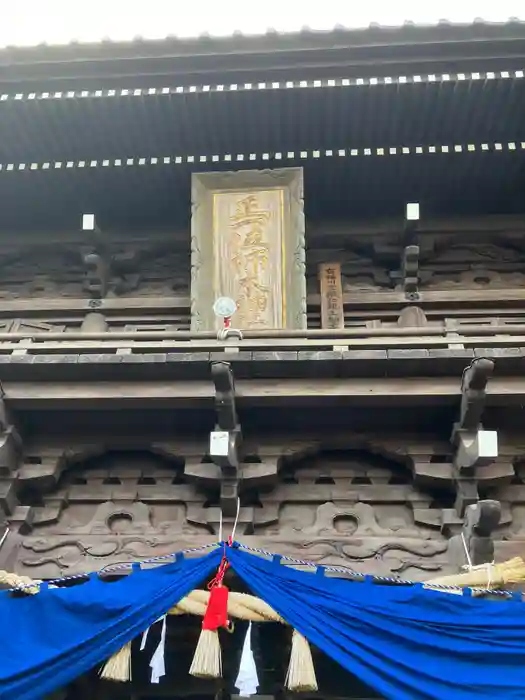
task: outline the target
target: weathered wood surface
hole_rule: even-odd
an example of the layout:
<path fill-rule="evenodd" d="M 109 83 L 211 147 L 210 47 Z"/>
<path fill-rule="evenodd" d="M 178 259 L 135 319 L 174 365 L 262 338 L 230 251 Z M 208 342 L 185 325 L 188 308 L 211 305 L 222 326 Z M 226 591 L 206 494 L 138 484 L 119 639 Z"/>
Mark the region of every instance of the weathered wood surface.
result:
<path fill-rule="evenodd" d="M 449 550 L 449 537 L 460 533 L 464 523 L 451 506 L 444 487 L 452 483 L 452 474 L 444 481 L 439 475 L 440 465 L 430 460 L 445 447 L 436 435 L 416 436 L 410 434 L 335 436 L 320 439 L 277 438 L 257 433 L 249 439 L 250 457 L 241 463 L 241 507 L 235 536 L 247 545 L 322 564 L 349 567 L 354 570 L 419 580 L 456 571 L 457 560 Z M 218 538 L 220 517 L 218 487 L 221 477 L 219 468 L 206 472 L 195 467 L 215 467 L 204 463 L 207 447 L 206 434 L 203 430 L 199 439 L 175 438 L 136 446 L 122 447 L 121 437 L 114 442 L 62 438 L 51 442 L 45 434 L 27 441 L 23 457 L 10 476 L 17 489 L 6 513 L 11 532 L 0 554 L 1 567 L 36 577 L 51 577 L 99 569 L 101 566 L 164 554 L 211 543 Z M 509 476 L 494 476 L 488 492 L 501 501 L 501 516 L 495 536 L 496 559 L 501 560 L 525 542 L 525 486 L 508 487 Z M 504 451 L 507 462 L 518 465 L 525 454 L 525 445 L 514 436 L 509 436 Z M 426 460 L 436 467 L 436 479 L 419 478 L 419 466 Z M 224 535 L 230 533 L 234 516 L 226 517 Z M 525 478 L 522 468 L 516 466 L 516 478 Z"/>
<path fill-rule="evenodd" d="M 361 327 L 334 329 L 310 329 L 302 331 L 287 330 L 275 331 L 246 331 L 241 339 L 236 337 L 235 344 L 247 348 L 264 346 L 283 347 L 288 346 L 340 344 L 344 342 L 365 345 L 406 344 L 454 345 L 479 343 L 481 338 L 493 339 L 496 344 L 520 341 L 525 337 L 525 323 L 456 324 L 453 330 L 445 324 L 436 324 L 432 327 L 406 326 L 402 315 L 402 322 L 394 327 Z M 107 343 L 108 347 L 123 346 L 147 347 L 146 343 L 159 343 L 177 348 L 191 348 L 199 349 L 223 347 L 225 341 L 216 339 L 216 334 L 211 332 L 194 333 L 186 331 L 168 330 L 152 330 L 98 331 L 73 331 L 55 330 L 51 324 L 33 323 L 21 331 L 0 332 L 0 347 L 11 348 L 16 343 L 23 343 L 23 347 L 38 347 L 39 343 L 51 343 L 50 347 L 96 347 Z M 90 313 L 85 318 L 91 318 L 96 314 Z"/>
<path fill-rule="evenodd" d="M 460 395 L 460 378 L 443 377 L 438 379 L 429 377 L 391 378 L 372 378 L 319 379 L 239 379 L 236 386 L 237 403 L 240 409 L 251 407 L 370 407 L 391 406 L 394 399 L 397 408 L 434 407 L 457 407 Z M 146 379 L 131 381 L 44 381 L 45 376 L 38 382 L 3 380 L 6 399 L 14 410 L 114 410 L 139 408 L 146 412 L 161 409 L 199 409 L 213 410 L 214 392 L 211 381 L 152 380 Z M 521 377 L 501 377 L 493 381 L 487 396 L 487 407 L 517 407 L 522 405 L 525 394 L 525 380 Z"/>
<path fill-rule="evenodd" d="M 124 315 L 160 313 L 171 314 L 179 311 L 179 320 L 188 324 L 190 316 L 190 296 L 186 295 L 160 296 L 111 297 L 95 300 L 75 297 L 45 296 L 33 298 L 3 298 L 0 317 L 24 314 L 35 316 L 57 313 L 87 312 L 97 308 L 113 315 L 120 314 Z M 515 286 L 511 286 L 504 288 L 492 289 L 488 288 L 480 289 L 466 287 L 457 290 L 421 291 L 418 305 L 430 308 L 440 305 L 457 313 L 459 308 L 475 310 L 492 305 L 495 316 L 513 304 L 518 313 L 522 310 L 520 305 L 525 299 L 525 289 Z M 350 312 L 370 310 L 382 313 L 390 307 L 403 308 L 407 302 L 404 293 L 390 290 L 382 292 L 364 289 L 358 292 L 343 292 L 343 300 L 346 315 L 351 316 Z M 306 297 L 311 320 L 319 323 L 320 294 L 313 291 Z"/>
<path fill-rule="evenodd" d="M 293 379 L 267 380 L 262 379 L 238 380 L 236 384 L 236 395 L 240 405 L 273 405 L 287 398 L 291 404 L 297 399 L 308 405 L 337 401 L 341 405 L 360 405 L 364 402 L 395 398 L 403 405 L 428 402 L 449 404 L 460 400 L 460 377 L 445 377 L 438 379 L 419 377 L 401 378 L 387 378 Z M 144 409 L 181 405 L 204 406 L 212 407 L 215 394 L 211 381 L 189 381 L 91 382 L 14 382 L 7 380 L 2 383 L 6 399 L 15 407 L 58 407 L 84 408 L 102 400 L 108 407 L 131 406 L 142 401 Z M 496 377 L 487 391 L 487 405 L 519 404 L 525 394 L 525 377 Z"/>
<path fill-rule="evenodd" d="M 311 348 L 297 351 L 289 348 L 277 349 L 267 346 L 261 350 L 246 351 L 233 346 L 225 346 L 212 352 L 170 351 L 170 346 L 120 347 L 99 348 L 95 346 L 84 347 L 81 353 L 56 347 L 38 351 L 21 343 L 6 353 L 0 348 L 0 381 L 5 382 L 33 382 L 109 381 L 118 389 L 118 382 L 193 380 L 210 381 L 210 362 L 221 361 L 231 362 L 239 379 L 273 379 L 277 381 L 293 379 L 321 379 L 380 377 L 388 376 L 392 378 L 415 377 L 435 378 L 460 376 L 467 363 L 477 357 L 491 358 L 497 362 L 498 374 L 502 377 L 521 375 L 525 346 L 457 348 L 440 347 L 428 348 L 410 348 L 405 345 L 391 350 L 334 344 L 322 347 L 306 346 Z"/>

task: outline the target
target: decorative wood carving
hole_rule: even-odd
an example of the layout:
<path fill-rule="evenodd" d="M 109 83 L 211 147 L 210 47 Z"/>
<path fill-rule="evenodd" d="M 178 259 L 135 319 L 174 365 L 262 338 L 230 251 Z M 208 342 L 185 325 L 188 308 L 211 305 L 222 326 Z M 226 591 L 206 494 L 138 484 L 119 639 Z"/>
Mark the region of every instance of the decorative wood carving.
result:
<path fill-rule="evenodd" d="M 512 241 L 502 238 L 480 234 L 479 239 L 474 243 L 467 242 L 458 235 L 444 235 L 440 237 L 435 255 L 427 257 L 421 267 L 421 286 L 426 289 L 462 289 L 498 288 L 522 286 L 525 281 L 522 258 L 523 253 L 516 249 Z"/>
<path fill-rule="evenodd" d="M 277 170 L 192 174 L 192 269 L 191 296 L 192 330 L 209 330 L 220 327 L 212 311 L 213 301 L 220 296 L 229 296 L 237 302 L 238 310 L 233 324 L 239 328 L 306 328 L 305 229 L 303 207 L 303 176 L 300 167 Z"/>
<path fill-rule="evenodd" d="M 461 562 L 447 538 L 460 534 L 463 524 L 453 507 L 453 479 L 418 478 L 415 467 L 446 447 L 438 440 L 400 434 L 392 437 L 356 436 L 351 439 L 312 440 L 249 436 L 243 443 L 243 459 L 238 470 L 243 486 L 237 535 L 245 544 L 320 563 L 351 567 L 355 570 L 422 580 L 434 573 L 452 573 Z M 63 448 L 29 448 L 17 479 L 22 500 L 13 504 L 8 519 L 12 534 L 2 553 L 2 566 L 37 577 L 54 577 L 209 543 L 219 536 L 221 468 L 206 462 L 206 435 L 202 439 L 151 444 L 150 448 L 109 451 L 101 444 L 89 443 Z M 498 560 L 515 553 L 525 540 L 525 486 L 500 487 L 496 479 L 490 497 L 501 500 L 502 510 L 495 549 Z M 467 516 L 466 537 L 488 538 L 484 510 L 478 519 Z M 507 454 L 522 449 L 515 445 Z M 429 467 L 441 467 L 433 461 Z"/>
<path fill-rule="evenodd" d="M 53 577 L 68 572 L 97 569 L 105 564 L 142 558 L 177 549 L 177 537 L 211 533 L 212 529 L 207 522 L 207 509 L 203 509 L 206 497 L 184 480 L 183 463 L 180 458 L 175 461 L 157 457 L 152 451 L 107 452 L 101 447 L 92 447 L 90 451 L 93 456 L 84 462 L 75 462 L 82 450 L 60 453 L 71 457 L 54 460 L 67 467 L 55 484 L 35 473 L 32 479 L 26 470 L 24 483 L 43 492 L 43 505 L 33 506 L 19 505 L 9 519 L 14 534 L 18 533 L 17 564 L 19 570 L 32 571 L 35 576 Z"/>
<path fill-rule="evenodd" d="M 321 327 L 332 329 L 344 328 L 344 316 L 343 297 L 341 277 L 341 267 L 340 263 L 324 263 L 319 265 L 319 273 L 321 304 Z"/>
<path fill-rule="evenodd" d="M 521 290 L 525 282 L 519 236 L 512 231 L 505 219 L 501 219 L 499 228 L 486 233 L 480 223 L 477 230 L 466 220 L 452 229 L 447 223 L 429 225 L 428 229 L 418 230 L 419 262 L 419 289 L 425 301 L 427 292 L 437 290 L 471 290 L 477 293 L 497 289 Z M 313 222 L 309 225 L 308 242 L 307 278 L 309 293 L 318 294 L 318 264 L 337 262 L 341 265 L 343 291 L 348 294 L 360 292 L 385 292 L 385 302 L 390 301 L 393 283 L 398 291 L 403 292 L 401 277 L 389 273 L 399 268 L 400 235 L 398 223 L 390 227 L 382 223 L 365 228 L 344 222 L 340 225 L 329 222 Z M 174 293 L 190 298 L 190 267 L 188 245 L 189 232 L 183 231 L 148 232 L 139 236 L 130 233 L 106 235 L 110 270 L 106 299 L 118 297 L 173 297 Z M 86 296 L 83 255 L 97 253 L 92 241 L 88 246 L 73 236 L 55 236 L 52 245 L 39 243 L 34 235 L 28 234 L 0 244 L 0 299 L 82 298 Z"/>
<path fill-rule="evenodd" d="M 110 240 L 102 231 L 96 229 L 89 232 L 91 240 L 87 251 L 84 252 L 82 258 L 85 270 L 84 288 L 92 298 L 99 299 L 105 298 L 110 290 L 110 286 L 112 283 L 117 294 L 123 290 L 137 287 L 139 274 L 136 270 L 139 260 L 139 254 L 137 250 L 129 250 L 118 253 L 113 252 Z"/>

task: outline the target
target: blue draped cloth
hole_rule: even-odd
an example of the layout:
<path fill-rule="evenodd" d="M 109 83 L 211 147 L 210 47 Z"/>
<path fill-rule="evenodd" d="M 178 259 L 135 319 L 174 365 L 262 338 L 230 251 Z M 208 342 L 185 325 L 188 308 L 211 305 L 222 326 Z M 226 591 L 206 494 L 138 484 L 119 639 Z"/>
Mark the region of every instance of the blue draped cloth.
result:
<path fill-rule="evenodd" d="M 268 603 L 291 625 L 304 635 L 310 642 L 364 682 L 390 700 L 473 700 L 479 698 L 525 698 L 525 605 L 518 599 L 491 601 L 464 595 L 460 596 L 425 589 L 420 585 L 406 586 L 387 586 L 375 584 L 371 581 L 355 582 L 325 576 L 321 566 L 315 574 L 293 570 L 281 564 L 279 556 L 270 561 L 233 548 L 228 554 L 233 568 L 258 596 Z"/>
<path fill-rule="evenodd" d="M 2 632 L 0 648 L 0 700 L 38 700 L 76 678 L 106 660 L 134 637 L 141 633 L 207 577 L 219 564 L 223 551 L 216 550 L 203 557 L 195 559 L 178 558 L 175 562 L 151 569 L 137 570 L 117 581 L 105 582 L 94 574 L 86 583 L 69 588 L 43 588 L 38 594 L 16 599 L 5 591 L 0 592 L 0 621 Z"/>
<path fill-rule="evenodd" d="M 270 561 L 235 547 L 226 549 L 231 566 L 256 594 L 272 606 L 279 614 L 329 657 L 390 700 L 472 700 L 479 698 L 525 698 L 525 606 L 519 599 L 492 601 L 425 590 L 422 586 L 381 586 L 367 580 L 361 583 L 327 577 L 322 566 L 314 573 L 300 572 L 282 565 L 278 556 Z M 174 563 L 145 570 L 138 569 L 119 581 L 107 583 L 94 574 L 87 582 L 71 588 L 45 589 L 35 596 L 14 599 L 8 592 L 0 592 L 0 618 L 3 633 L 0 651 L 0 700 L 38 700 L 99 664 L 139 634 L 209 576 L 218 566 L 223 553 L 221 549 L 196 559 L 178 558 Z"/>

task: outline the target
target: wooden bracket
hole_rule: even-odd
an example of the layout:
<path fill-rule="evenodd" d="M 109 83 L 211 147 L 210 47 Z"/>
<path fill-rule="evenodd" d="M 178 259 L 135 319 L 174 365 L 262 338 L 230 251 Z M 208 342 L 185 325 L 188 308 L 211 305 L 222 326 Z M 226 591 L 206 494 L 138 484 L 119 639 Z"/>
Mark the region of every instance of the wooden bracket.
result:
<path fill-rule="evenodd" d="M 98 226 L 94 214 L 84 214 L 82 218 L 82 230 L 89 235 L 89 243 L 83 253 L 82 259 L 85 269 L 84 289 L 95 299 L 103 299 L 107 296 L 112 280 L 118 278 L 115 291 L 119 293 L 137 286 L 138 278 L 137 265 L 139 261 L 139 255 L 135 251 L 112 254 L 110 243 L 107 237 Z"/>
<path fill-rule="evenodd" d="M 0 515 L 6 516 L 12 513 L 18 504 L 18 498 L 17 494 L 18 488 L 17 472 L 21 458 L 23 447 L 22 440 L 13 420 L 4 398 L 0 398 Z"/>
<path fill-rule="evenodd" d="M 468 506 L 476 504 L 479 498 L 476 474 L 477 467 L 490 465 L 497 456 L 497 432 L 483 430 L 481 420 L 486 401 L 486 388 L 494 369 L 494 362 L 486 358 L 479 358 L 471 363 L 464 371 L 462 380 L 460 413 L 458 422 L 454 425 L 451 440 L 454 447 L 453 474 L 456 487 L 456 510 L 462 518 Z"/>
<path fill-rule="evenodd" d="M 454 430 L 473 431 L 479 428 L 486 400 L 486 390 L 488 382 L 494 371 L 494 362 L 487 358 L 480 358 L 475 360 L 465 369 L 463 374 L 461 392 L 462 392 L 460 414 L 459 420 Z"/>
<path fill-rule="evenodd" d="M 407 300 L 416 301 L 419 299 L 419 260 L 420 248 L 416 245 L 409 245 L 404 248 L 402 259 L 401 273 L 404 293 Z"/>
<path fill-rule="evenodd" d="M 419 263 L 420 249 L 418 244 L 417 229 L 420 216 L 420 210 L 419 203 L 414 202 L 406 204 L 405 214 L 404 237 L 405 246 L 403 251 L 401 265 L 401 273 L 404 293 L 408 301 L 416 301 L 420 299 L 419 290 Z"/>
<path fill-rule="evenodd" d="M 461 534 L 453 536 L 450 541 L 449 552 L 452 560 L 459 570 L 464 564 L 475 566 L 494 562 L 494 532 L 500 523 L 501 515 L 501 502 L 493 500 L 483 500 L 468 506 L 465 511 L 463 525 Z"/>
<path fill-rule="evenodd" d="M 96 224 L 95 215 L 91 214 L 84 214 L 82 217 L 82 230 L 89 234 L 89 248 L 83 255 L 83 262 L 85 269 L 84 289 L 94 298 L 105 298 L 108 292 L 110 275 L 110 254 L 107 239 Z"/>
<path fill-rule="evenodd" d="M 239 449 L 242 439 L 241 431 L 236 412 L 234 377 L 230 363 L 221 361 L 211 363 L 211 371 L 215 389 L 216 430 L 210 435 L 210 455 L 213 461 L 221 469 L 221 489 L 220 496 L 222 512 L 225 517 L 235 517 L 239 495 Z"/>
<path fill-rule="evenodd" d="M 419 220 L 419 203 L 409 203 L 406 205 L 404 226 L 402 239 L 403 241 L 403 247 L 399 271 L 391 273 L 391 277 L 396 280 L 396 284 L 401 285 L 407 301 L 414 302 L 420 300 L 419 287 L 419 266 L 420 248 L 418 244 L 417 228 Z"/>

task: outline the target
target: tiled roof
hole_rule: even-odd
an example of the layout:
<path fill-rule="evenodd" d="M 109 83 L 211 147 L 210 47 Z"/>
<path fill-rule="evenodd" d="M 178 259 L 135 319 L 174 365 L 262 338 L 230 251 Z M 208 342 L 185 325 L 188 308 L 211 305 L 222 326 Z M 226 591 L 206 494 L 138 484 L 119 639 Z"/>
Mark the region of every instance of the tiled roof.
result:
<path fill-rule="evenodd" d="M 132 51 L 158 47 L 165 43 L 192 46 L 203 45 L 209 43 L 228 45 L 234 42 L 242 44 L 246 42 L 259 43 L 265 40 L 278 40 L 286 42 L 292 42 L 309 37 L 314 37 L 321 41 L 335 37 L 345 38 L 360 43 L 372 36 L 382 35 L 385 41 L 394 41 L 410 32 L 416 40 L 417 33 L 434 32 L 454 32 L 475 31 L 481 37 L 525 24 L 525 13 L 521 16 L 503 17 L 497 21 L 477 17 L 463 21 L 452 21 L 448 19 L 435 19 L 435 21 L 419 22 L 410 20 L 388 23 L 372 22 L 361 25 L 342 24 L 338 23 L 331 26 L 298 25 L 291 29 L 281 29 L 277 27 L 261 27 L 254 31 L 234 30 L 225 32 L 203 31 L 195 33 L 171 32 L 150 34 L 140 33 L 123 37 L 99 35 L 81 39 L 72 36 L 65 41 L 45 41 L 22 43 L 11 42 L 0 33 L 0 51 L 13 52 L 30 55 L 36 51 L 44 50 L 59 53 L 73 49 L 81 53 L 97 47 L 107 49 L 118 48 Z"/>
<path fill-rule="evenodd" d="M 12 41 L 0 32 L 0 49 L 16 49 L 23 51 L 41 47 L 56 48 L 70 46 L 87 46 L 95 44 L 139 46 L 146 43 L 175 42 L 193 43 L 212 39 L 225 42 L 243 39 L 275 38 L 292 39 L 306 35 L 328 35 L 337 33 L 358 34 L 381 31 L 394 37 L 396 33 L 409 29 L 456 28 L 499 28 L 525 22 L 525 12 L 518 16 L 504 16 L 497 12 L 489 18 L 473 17 L 467 13 L 460 13 L 452 19 L 446 19 L 424 12 L 425 20 L 417 19 L 398 20 L 396 12 L 389 21 L 374 21 L 363 23 L 336 23 L 328 27 L 326 21 L 313 24 L 300 24 L 294 20 L 283 25 L 269 27 L 257 22 L 255 26 L 248 22 L 243 28 L 226 25 L 226 29 L 195 30 L 192 25 L 181 31 L 181 21 L 177 22 L 177 31 L 166 31 L 163 23 L 156 25 L 154 30 L 132 34 L 121 33 L 112 35 L 84 35 L 81 39 L 73 35 L 64 40 L 41 41 L 25 43 L 19 43 Z"/>
<path fill-rule="evenodd" d="M 513 71 L 452 75 L 391 76 L 388 80 L 363 80 L 290 81 L 222 86 L 194 86 L 157 90 L 147 88 L 135 90 L 49 93 L 0 93 L 0 123 L 4 137 L 0 144 L 0 163 L 21 163 L 162 156 L 166 154 L 186 156 L 350 148 L 408 147 L 500 142 L 520 142 L 525 140 L 525 62 Z"/>
<path fill-rule="evenodd" d="M 525 120 L 525 22 L 491 23 L 480 21 L 461 26 L 447 22 L 428 27 L 406 23 L 394 29 L 377 25 L 361 30 L 344 27 L 328 31 L 185 39 L 45 47 L 0 51 L 0 195 L 0 227 L 77 227 L 81 213 L 88 211 L 123 227 L 140 223 L 188 224 L 191 171 L 296 166 L 304 166 L 307 215 L 343 217 L 401 213 L 405 201 L 421 201 L 424 208 L 440 213 L 523 211 Z"/>
<path fill-rule="evenodd" d="M 126 42 L 105 41 L 89 44 L 73 43 L 61 46 L 14 47 L 0 50 L 0 93 L 114 89 L 159 88 L 170 86 L 228 84 L 266 81 L 359 78 L 439 73 L 459 73 L 521 69 L 525 60 L 525 21 L 516 20 L 503 23 L 475 22 L 468 24 L 441 23 L 428 26 L 409 23 L 396 27 L 371 25 L 365 29 L 338 27 L 328 31 L 305 30 L 293 33 L 270 32 L 257 36 L 237 34 L 226 37 L 211 36 L 196 38 L 168 37 L 161 40 L 138 40 Z"/>

